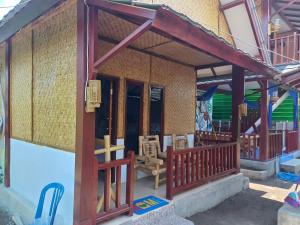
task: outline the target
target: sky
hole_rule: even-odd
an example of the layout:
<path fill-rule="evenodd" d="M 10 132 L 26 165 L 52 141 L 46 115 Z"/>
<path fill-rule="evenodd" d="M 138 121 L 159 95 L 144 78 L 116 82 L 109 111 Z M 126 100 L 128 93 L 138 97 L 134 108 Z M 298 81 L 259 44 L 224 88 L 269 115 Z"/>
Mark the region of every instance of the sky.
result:
<path fill-rule="evenodd" d="M 6 8 L 6 7 L 11 6 L 15 6 L 16 4 L 20 2 L 20 0 L 0 0 L 0 20 L 1 20 L 3 16 L 9 12 L 13 7 Z"/>

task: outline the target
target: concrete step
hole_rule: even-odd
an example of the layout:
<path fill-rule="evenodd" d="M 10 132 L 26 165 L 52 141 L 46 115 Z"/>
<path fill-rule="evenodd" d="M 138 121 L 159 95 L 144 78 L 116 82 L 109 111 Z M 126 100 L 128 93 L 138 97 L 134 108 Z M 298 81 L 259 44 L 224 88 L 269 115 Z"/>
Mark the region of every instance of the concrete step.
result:
<path fill-rule="evenodd" d="M 175 214 L 175 209 L 174 204 L 171 203 L 168 205 L 160 208 L 150 212 L 142 216 L 137 217 L 132 219 L 133 220 L 122 224 L 123 225 L 180 225 L 193 225 L 195 224 L 191 221 L 187 220 Z"/>
<path fill-rule="evenodd" d="M 287 172 L 291 172 L 296 174 L 299 175 L 300 173 L 300 159 L 293 159 L 289 160 L 285 162 L 280 163 L 280 168 L 285 171 Z"/>

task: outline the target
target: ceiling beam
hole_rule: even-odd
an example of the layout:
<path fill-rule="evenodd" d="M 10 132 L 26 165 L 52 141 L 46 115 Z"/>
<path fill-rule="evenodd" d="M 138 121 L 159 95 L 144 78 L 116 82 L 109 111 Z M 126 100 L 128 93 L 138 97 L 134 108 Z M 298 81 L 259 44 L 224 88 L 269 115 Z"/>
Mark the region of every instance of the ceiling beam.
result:
<path fill-rule="evenodd" d="M 214 67 L 218 67 L 231 65 L 230 63 L 226 62 L 218 62 L 220 63 L 216 63 L 203 65 L 196 66 L 196 70 L 207 69 L 213 68 Z"/>
<path fill-rule="evenodd" d="M 298 1 L 296 0 L 291 0 L 283 6 L 276 10 L 271 16 L 271 18 L 278 14 L 290 6 L 296 2 Z"/>

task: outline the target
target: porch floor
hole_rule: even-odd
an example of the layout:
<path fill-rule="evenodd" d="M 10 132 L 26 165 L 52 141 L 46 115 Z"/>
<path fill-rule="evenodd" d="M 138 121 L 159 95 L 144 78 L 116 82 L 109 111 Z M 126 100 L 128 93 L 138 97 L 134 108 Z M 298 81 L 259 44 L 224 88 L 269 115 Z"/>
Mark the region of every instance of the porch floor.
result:
<path fill-rule="evenodd" d="M 202 213 L 198 213 L 188 219 L 192 221 L 197 225 L 210 225 L 212 224 L 219 225 L 277 225 L 277 213 L 279 209 L 283 204 L 284 199 L 288 194 L 290 192 L 295 190 L 295 186 L 283 181 L 281 181 L 275 178 L 270 178 L 269 180 L 263 181 L 250 181 L 250 188 L 226 200 L 216 207 Z"/>

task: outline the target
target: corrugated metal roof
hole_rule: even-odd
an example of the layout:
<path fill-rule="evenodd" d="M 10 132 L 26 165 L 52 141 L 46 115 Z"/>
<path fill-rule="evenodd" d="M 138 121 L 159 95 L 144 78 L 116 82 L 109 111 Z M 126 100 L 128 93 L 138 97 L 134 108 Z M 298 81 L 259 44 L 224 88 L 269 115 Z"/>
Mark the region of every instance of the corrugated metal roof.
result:
<path fill-rule="evenodd" d="M 12 18 L 20 11 L 25 7 L 32 1 L 30 0 L 21 0 L 17 5 L 4 16 L 0 22 L 0 28 L 7 22 Z"/>

